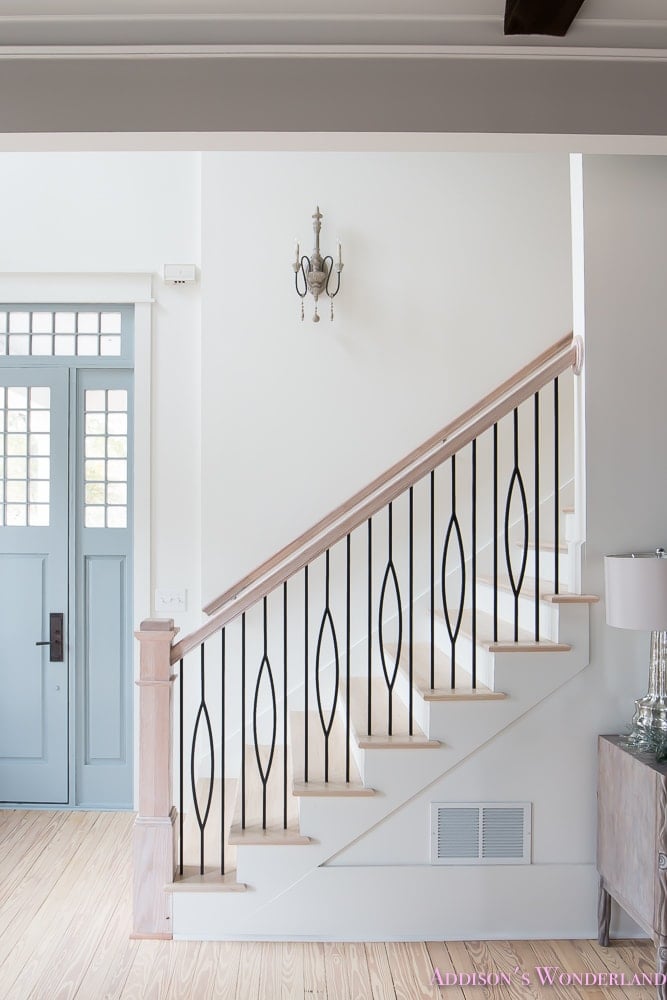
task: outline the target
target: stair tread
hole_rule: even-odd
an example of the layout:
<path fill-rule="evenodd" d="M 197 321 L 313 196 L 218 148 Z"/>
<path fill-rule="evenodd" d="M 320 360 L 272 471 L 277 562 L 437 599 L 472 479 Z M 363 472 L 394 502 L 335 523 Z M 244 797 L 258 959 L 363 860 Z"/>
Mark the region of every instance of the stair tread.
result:
<path fill-rule="evenodd" d="M 551 553 L 555 552 L 556 546 L 554 540 L 540 540 L 539 547 L 540 551 Z M 559 542 L 558 548 L 558 552 L 562 554 L 568 554 L 568 547 L 567 543 Z M 534 541 L 529 540 L 527 544 L 528 549 L 533 550 L 536 548 Z M 515 540 L 514 545 L 519 548 L 523 548 L 523 542 L 520 540 Z"/>
<path fill-rule="evenodd" d="M 434 662 L 434 678 L 436 685 L 444 680 L 446 684 L 430 688 L 431 659 L 430 654 L 431 648 L 429 643 L 415 643 L 413 647 L 413 686 L 424 701 L 470 701 L 501 700 L 507 697 L 506 693 L 494 691 L 478 682 L 474 689 L 469 681 L 470 675 L 457 666 L 456 688 L 451 688 L 449 683 L 451 675 L 451 659 L 440 650 L 436 648 Z M 405 676 L 409 677 L 409 654 L 402 656 L 400 669 Z M 459 683 L 461 674 L 466 681 Z"/>
<path fill-rule="evenodd" d="M 184 867 L 183 876 L 177 875 L 173 882 L 164 887 L 167 892 L 195 891 L 224 892 L 244 892 L 248 889 L 246 883 L 236 881 L 236 872 L 229 872 L 223 876 L 218 872 L 211 872 L 201 875 L 198 867 L 192 866 Z"/>
<path fill-rule="evenodd" d="M 389 735 L 388 714 L 388 693 L 387 686 L 383 678 L 373 678 L 371 685 L 371 733 L 368 735 L 368 684 L 367 677 L 352 677 L 350 688 L 351 724 L 359 747 L 365 749 L 438 748 L 441 742 L 428 738 L 414 721 L 411 735 L 407 707 L 395 690 L 392 699 L 392 733 Z"/>
<path fill-rule="evenodd" d="M 290 738 L 293 763 L 293 794 L 297 796 L 369 796 L 374 794 L 374 790 L 363 785 L 354 760 L 350 755 L 349 766 L 350 781 L 346 781 L 346 738 L 344 714 L 338 711 L 335 715 L 328 742 L 329 759 L 328 780 L 325 780 L 325 738 L 318 712 L 308 712 L 308 781 L 305 780 L 305 712 L 292 712 L 290 716 Z"/>
<path fill-rule="evenodd" d="M 521 628 L 518 631 L 518 641 L 514 640 L 514 623 L 498 618 L 498 639 L 494 640 L 494 623 L 493 616 L 484 612 L 477 611 L 476 620 L 476 644 L 493 652 L 520 651 L 541 651 L 562 652 L 569 651 L 571 647 L 567 644 L 545 639 L 536 642 L 533 633 Z M 472 640 L 472 612 L 464 611 L 461 624 L 460 632 Z M 436 615 L 444 622 L 444 612 L 437 611 Z"/>
<path fill-rule="evenodd" d="M 278 844 L 282 845 L 310 843 L 310 839 L 300 833 L 297 802 L 290 793 L 291 787 L 291 763 L 289 750 L 287 760 L 287 824 L 284 823 L 284 746 L 276 745 L 266 786 L 266 824 L 263 823 L 263 786 L 257 762 L 254 745 L 245 747 L 245 825 L 242 824 L 241 779 L 237 784 L 236 804 L 229 836 L 229 844 Z M 270 753 L 269 746 L 260 746 L 259 750 L 263 768 L 267 766 Z"/>
<path fill-rule="evenodd" d="M 542 587 L 540 594 L 540 601 L 549 604 L 569 603 L 574 604 L 580 603 L 585 604 L 597 603 L 600 598 L 596 595 L 571 593 L 566 585 L 559 583 L 559 590 L 557 594 Z M 520 597 L 534 598 L 536 593 L 534 580 L 524 580 L 520 593 Z M 513 593 L 509 578 L 500 575 L 497 580 L 498 588 L 504 592 Z M 494 582 L 494 576 L 486 574 L 478 574 L 477 581 L 492 586 Z"/>

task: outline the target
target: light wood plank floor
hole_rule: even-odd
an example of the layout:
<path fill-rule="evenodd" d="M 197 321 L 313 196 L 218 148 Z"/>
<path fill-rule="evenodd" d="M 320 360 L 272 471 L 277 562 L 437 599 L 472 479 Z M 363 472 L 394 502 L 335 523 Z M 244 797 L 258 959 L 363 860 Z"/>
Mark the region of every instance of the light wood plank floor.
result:
<path fill-rule="evenodd" d="M 556 966 L 568 972 L 626 974 L 653 972 L 654 952 L 650 943 L 622 942 L 607 950 L 590 941 L 521 942 L 517 941 L 340 944 L 300 943 L 221 943 L 130 941 L 130 852 L 133 814 L 0 810 L 0 1000 L 159 1000 L 164 997 L 209 1000 L 423 1000 L 441 996 L 459 1000 L 654 1000 L 655 991 L 650 988 L 607 986 L 539 985 L 536 966 Z M 432 985 L 435 967 L 445 982 L 447 972 L 506 974 L 511 982 L 488 986 Z M 522 985 L 516 969 L 528 972 L 531 983 Z"/>

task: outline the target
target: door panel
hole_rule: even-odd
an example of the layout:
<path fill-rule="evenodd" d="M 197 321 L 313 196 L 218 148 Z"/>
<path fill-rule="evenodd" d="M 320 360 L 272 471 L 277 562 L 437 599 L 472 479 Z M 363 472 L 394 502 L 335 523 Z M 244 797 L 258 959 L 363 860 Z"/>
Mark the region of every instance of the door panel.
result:
<path fill-rule="evenodd" d="M 68 647 L 67 639 L 68 601 L 68 374 L 65 370 L 17 367 L 0 371 L 0 802 L 64 803 L 68 801 Z M 62 662 L 51 662 L 50 645 L 35 645 L 49 640 L 49 615 L 56 611 L 65 615 L 65 648 Z"/>

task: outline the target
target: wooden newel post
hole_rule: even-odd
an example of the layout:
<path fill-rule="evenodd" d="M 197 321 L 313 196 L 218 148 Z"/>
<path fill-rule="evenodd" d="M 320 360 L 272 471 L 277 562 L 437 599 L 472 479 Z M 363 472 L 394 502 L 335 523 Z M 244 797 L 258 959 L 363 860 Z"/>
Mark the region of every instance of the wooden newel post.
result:
<path fill-rule="evenodd" d="M 138 680 L 140 708 L 139 761 L 139 809 L 134 828 L 133 864 L 134 868 L 133 913 L 133 938 L 171 938 L 171 895 L 164 888 L 173 882 L 176 856 L 175 824 L 177 813 L 173 805 L 172 772 L 172 694 L 173 680 L 170 658 L 172 642 L 178 631 L 171 620 L 148 619 L 142 622 L 135 635 L 140 643 L 140 675 Z"/>

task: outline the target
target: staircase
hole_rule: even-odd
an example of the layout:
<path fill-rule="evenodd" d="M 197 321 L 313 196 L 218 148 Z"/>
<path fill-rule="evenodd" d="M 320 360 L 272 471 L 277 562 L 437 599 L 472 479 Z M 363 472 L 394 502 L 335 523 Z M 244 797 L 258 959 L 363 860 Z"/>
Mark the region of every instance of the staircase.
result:
<path fill-rule="evenodd" d="M 435 935 L 437 928 L 404 921 L 401 887 L 409 894 L 410 876 L 398 862 L 389 874 L 397 889 L 382 907 L 368 905 L 379 873 L 346 863 L 365 838 L 398 828 L 405 811 L 562 686 L 588 664 L 588 606 L 598 598 L 575 593 L 580 552 L 571 503 L 574 435 L 571 418 L 563 419 L 564 377 L 581 366 L 581 348 L 568 336 L 493 393 L 207 607 L 208 621 L 178 644 L 172 622 L 148 621 L 141 627 L 142 771 L 139 815 L 135 835 L 135 932 L 140 936 L 172 936 L 195 939 L 292 938 L 366 940 Z M 433 879 L 431 911 L 444 871 L 426 868 L 413 876 L 428 895 L 427 874 Z"/>

